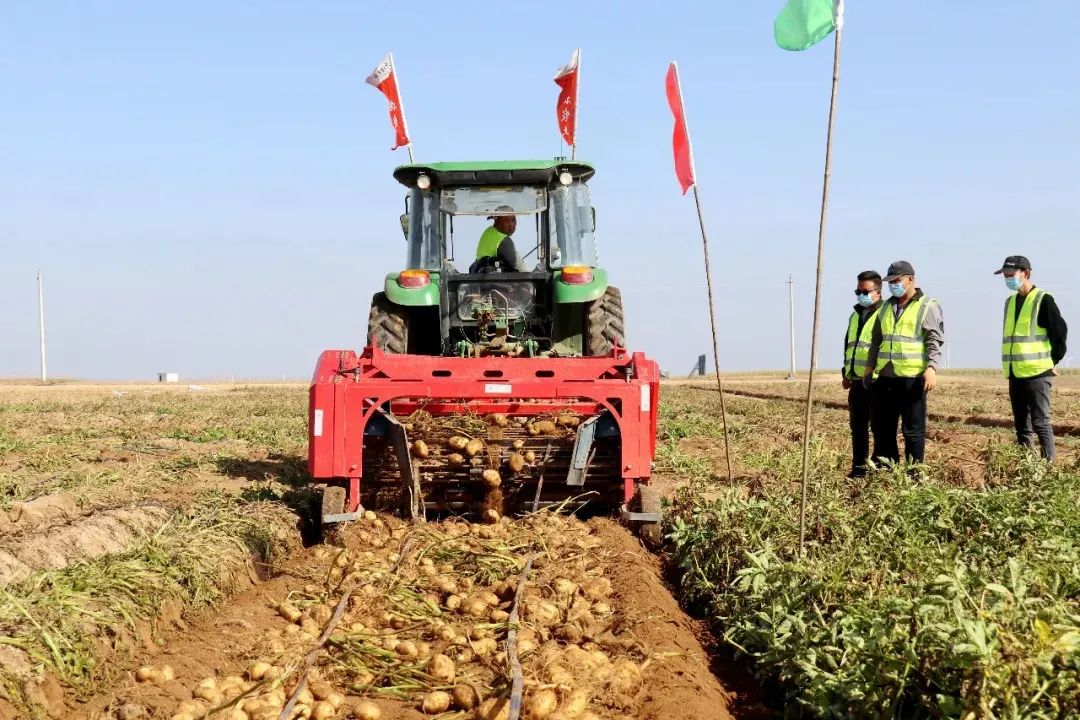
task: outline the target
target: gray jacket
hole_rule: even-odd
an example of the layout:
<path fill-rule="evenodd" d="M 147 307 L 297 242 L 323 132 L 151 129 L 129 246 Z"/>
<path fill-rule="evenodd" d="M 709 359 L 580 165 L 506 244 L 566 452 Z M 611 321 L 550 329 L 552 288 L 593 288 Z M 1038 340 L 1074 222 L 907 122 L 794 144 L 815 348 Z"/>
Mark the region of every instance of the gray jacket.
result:
<path fill-rule="evenodd" d="M 938 369 L 942 362 L 942 347 L 944 343 L 944 327 L 942 311 L 938 302 L 927 297 L 927 307 L 922 326 L 929 368 Z M 880 315 L 873 328 L 868 360 L 870 368 L 875 368 L 882 340 Z M 897 299 L 890 297 L 881 308 L 881 313 L 892 312 L 896 318 L 901 310 Z M 881 377 L 895 377 L 892 362 L 885 365 L 880 372 Z M 910 302 L 925 296 L 921 288 L 917 288 Z"/>

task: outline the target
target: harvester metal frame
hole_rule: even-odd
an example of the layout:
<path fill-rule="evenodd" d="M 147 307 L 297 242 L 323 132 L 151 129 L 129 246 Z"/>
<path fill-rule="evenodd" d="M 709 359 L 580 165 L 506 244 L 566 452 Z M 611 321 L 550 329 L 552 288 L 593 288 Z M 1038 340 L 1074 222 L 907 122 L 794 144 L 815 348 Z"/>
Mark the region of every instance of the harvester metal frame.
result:
<path fill-rule="evenodd" d="M 371 345 L 360 354 L 347 350 L 328 350 L 321 355 L 310 387 L 308 468 L 315 482 L 345 489 L 344 506 L 337 512 L 324 513 L 323 522 L 355 519 L 361 511 L 364 441 L 373 420 L 379 415 L 402 416 L 420 408 L 437 415 L 459 414 L 533 416 L 543 413 L 571 412 L 590 419 L 602 414 L 614 421 L 619 440 L 619 471 L 622 481 L 620 497 L 610 498 L 625 518 L 637 523 L 658 523 L 658 513 L 630 507 L 640 486 L 649 483 L 656 446 L 657 414 L 660 375 L 658 364 L 641 353 L 630 354 L 617 345 L 607 356 L 560 358 L 471 358 L 388 354 Z M 401 474 L 414 516 L 417 512 L 416 498 L 410 493 L 420 484 L 409 462 L 405 429 L 397 422 L 394 444 L 403 469 Z M 575 438 L 575 456 L 593 440 L 579 431 Z M 582 483 L 588 466 L 577 463 Z M 583 424 L 589 436 L 596 423 Z M 557 481 L 548 475 L 547 485 Z"/>

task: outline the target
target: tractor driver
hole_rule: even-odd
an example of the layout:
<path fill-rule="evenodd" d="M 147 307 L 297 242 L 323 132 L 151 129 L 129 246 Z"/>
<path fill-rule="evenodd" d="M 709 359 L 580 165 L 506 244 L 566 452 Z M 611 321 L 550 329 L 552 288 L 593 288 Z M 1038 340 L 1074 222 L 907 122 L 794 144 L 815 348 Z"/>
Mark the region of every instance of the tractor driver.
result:
<path fill-rule="evenodd" d="M 504 272 L 525 272 L 524 263 L 518 255 L 511 236 L 516 229 L 516 216 L 512 214 L 505 215 L 489 216 L 488 220 L 495 220 L 482 234 L 477 247 L 476 259 L 469 268 L 470 273 L 494 272 L 498 264 Z M 513 208 L 504 205 L 499 207 L 495 211 L 501 213 L 513 213 Z"/>

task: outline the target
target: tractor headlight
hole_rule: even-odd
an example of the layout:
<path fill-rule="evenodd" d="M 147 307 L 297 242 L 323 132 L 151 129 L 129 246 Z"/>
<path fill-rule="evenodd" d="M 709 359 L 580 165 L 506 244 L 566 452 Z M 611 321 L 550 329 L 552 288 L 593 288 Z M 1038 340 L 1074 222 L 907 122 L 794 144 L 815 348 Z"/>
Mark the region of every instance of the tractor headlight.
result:
<path fill-rule="evenodd" d="M 417 187 L 422 190 L 426 190 L 430 188 L 431 184 L 431 179 L 427 175 L 423 174 L 419 174 L 417 178 L 416 183 Z"/>
<path fill-rule="evenodd" d="M 562 171 L 559 175 L 559 180 L 562 185 L 567 186 L 571 185 L 573 181 L 573 178 L 570 172 L 566 171 Z"/>

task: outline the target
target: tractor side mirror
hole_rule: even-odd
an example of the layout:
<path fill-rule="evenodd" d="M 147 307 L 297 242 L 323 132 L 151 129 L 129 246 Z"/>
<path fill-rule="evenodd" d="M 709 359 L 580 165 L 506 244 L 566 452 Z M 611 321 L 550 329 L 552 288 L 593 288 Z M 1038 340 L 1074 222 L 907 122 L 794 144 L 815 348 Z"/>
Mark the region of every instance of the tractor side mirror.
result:
<path fill-rule="evenodd" d="M 404 237 L 407 241 L 409 234 L 409 217 L 407 213 L 403 213 L 405 214 L 401 214 L 399 219 Z"/>

